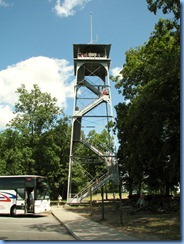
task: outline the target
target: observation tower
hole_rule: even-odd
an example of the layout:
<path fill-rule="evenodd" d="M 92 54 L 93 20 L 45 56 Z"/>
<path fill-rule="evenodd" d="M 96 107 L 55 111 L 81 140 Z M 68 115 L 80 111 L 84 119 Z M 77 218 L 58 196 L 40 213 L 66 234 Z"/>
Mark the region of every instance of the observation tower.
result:
<path fill-rule="evenodd" d="M 109 80 L 109 73 L 110 61 L 109 57 L 111 45 L 109 44 L 73 44 L 74 68 L 74 73 L 76 77 L 74 96 L 74 104 L 72 120 L 71 142 L 70 147 L 69 168 L 68 179 L 67 202 L 68 204 L 79 203 L 90 194 L 95 192 L 109 181 L 113 181 L 118 184 L 118 166 L 116 158 L 115 143 L 115 136 L 113 132 L 114 119 L 113 114 L 113 110 L 111 98 L 111 88 Z M 85 180 L 86 178 L 85 186 L 77 193 L 73 191 L 73 183 L 75 186 L 74 172 L 76 166 L 79 170 L 81 167 L 81 172 L 85 173 Z M 98 133 L 100 133 L 105 130 L 108 139 L 106 145 L 99 145 L 98 141 L 93 142 L 93 143 L 88 140 L 88 135 L 92 129 Z M 101 171 L 95 175 L 95 170 L 91 176 L 87 169 L 90 163 L 90 168 L 95 168 L 97 164 L 100 165 Z M 81 151 L 86 150 L 86 155 L 81 156 Z M 83 179 L 82 174 L 80 179 Z"/>

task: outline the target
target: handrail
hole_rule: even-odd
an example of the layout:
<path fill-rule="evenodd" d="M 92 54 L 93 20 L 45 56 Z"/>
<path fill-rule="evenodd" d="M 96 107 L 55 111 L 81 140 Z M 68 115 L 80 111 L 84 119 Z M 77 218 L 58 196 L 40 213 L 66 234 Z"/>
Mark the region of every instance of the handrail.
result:
<path fill-rule="evenodd" d="M 105 153 L 101 151 L 94 146 L 87 142 L 83 140 L 80 140 L 80 142 L 90 149 L 96 154 L 102 158 L 103 158 L 106 164 L 106 166 L 109 166 L 107 167 L 111 166 L 112 162 L 111 161 L 113 160 L 110 160 L 114 157 L 107 155 L 105 155 Z"/>
<path fill-rule="evenodd" d="M 92 103 L 90 104 L 86 107 L 84 109 L 75 111 L 74 116 L 79 117 L 84 115 L 100 104 L 104 102 L 108 103 L 109 101 L 109 97 L 108 95 L 104 95 L 102 96 L 97 99 Z"/>
<path fill-rule="evenodd" d="M 106 183 L 109 179 L 110 177 L 111 179 L 111 174 L 109 174 L 108 172 L 106 173 L 100 177 L 99 178 L 95 177 L 94 179 L 90 181 L 88 185 L 73 197 L 70 202 L 71 203 L 76 200 L 77 200 L 77 203 L 81 202 L 84 198 L 88 196 L 89 194 L 90 188 L 93 193 L 98 189 L 98 188 Z"/>

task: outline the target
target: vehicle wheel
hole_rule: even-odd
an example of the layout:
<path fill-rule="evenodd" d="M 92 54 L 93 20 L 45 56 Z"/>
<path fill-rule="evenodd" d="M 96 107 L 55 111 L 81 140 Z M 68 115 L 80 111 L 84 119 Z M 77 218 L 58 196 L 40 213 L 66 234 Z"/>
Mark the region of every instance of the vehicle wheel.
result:
<path fill-rule="evenodd" d="M 12 217 L 16 216 L 16 205 L 13 205 L 11 209 L 10 214 Z"/>

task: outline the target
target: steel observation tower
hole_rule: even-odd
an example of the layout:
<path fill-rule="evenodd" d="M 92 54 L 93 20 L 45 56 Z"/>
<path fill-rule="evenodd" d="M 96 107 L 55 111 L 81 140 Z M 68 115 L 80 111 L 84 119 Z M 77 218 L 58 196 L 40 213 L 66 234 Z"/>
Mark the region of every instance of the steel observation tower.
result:
<path fill-rule="evenodd" d="M 109 78 L 109 73 L 110 61 L 109 57 L 111 45 L 109 44 L 93 44 L 92 42 L 89 44 L 73 44 L 74 68 L 74 73 L 76 77 L 74 96 L 74 104 L 72 120 L 72 126 L 70 150 L 67 197 L 67 204 L 80 203 L 84 198 L 88 196 L 90 191 L 95 192 L 109 181 L 113 181 L 118 184 L 119 179 L 118 172 L 118 164 L 117 164 L 113 128 L 108 125 L 114 123 L 113 111 L 111 97 L 111 88 Z M 98 163 L 99 159 L 103 165 L 104 169 L 100 175 L 91 177 L 87 171 L 85 174 L 89 176 L 88 182 L 86 182 L 86 186 L 79 192 L 74 194 L 72 191 L 73 177 L 73 166 L 78 164 L 78 167 L 83 167 L 85 172 L 85 164 L 89 163 L 94 164 Z M 105 129 L 107 130 L 109 141 L 107 148 L 102 150 L 96 141 L 96 145 L 91 145 L 87 139 L 87 133 L 93 128 L 98 132 L 99 132 Z M 78 143 L 81 147 L 85 147 L 96 156 L 96 161 L 94 156 L 91 163 L 91 157 L 86 156 L 85 158 L 81 158 L 76 146 Z"/>

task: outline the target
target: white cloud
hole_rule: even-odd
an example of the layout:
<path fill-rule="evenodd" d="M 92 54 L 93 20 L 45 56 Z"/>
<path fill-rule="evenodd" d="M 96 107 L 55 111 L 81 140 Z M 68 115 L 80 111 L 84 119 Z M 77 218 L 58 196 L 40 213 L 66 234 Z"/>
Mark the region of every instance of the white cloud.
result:
<path fill-rule="evenodd" d="M 111 72 L 112 76 L 116 77 L 117 76 L 123 77 L 122 76 L 120 73 L 122 69 L 122 67 L 116 67 L 112 69 L 111 68 Z"/>
<path fill-rule="evenodd" d="M 15 114 L 12 113 L 12 110 L 10 106 L 8 105 L 6 105 L 0 104 L 0 130 L 1 128 L 4 129 L 6 125 L 9 121 L 15 117 Z"/>
<path fill-rule="evenodd" d="M 20 84 L 25 84 L 27 90 L 29 91 L 33 88 L 33 84 L 38 84 L 42 92 L 46 92 L 50 93 L 52 97 L 56 97 L 58 101 L 58 106 L 66 108 L 66 102 L 67 98 L 73 97 L 73 79 L 74 81 L 73 72 L 73 65 L 69 65 L 68 61 L 64 59 L 54 59 L 46 57 L 40 56 L 38 57 L 33 57 L 24 61 L 18 63 L 12 66 L 9 66 L 7 69 L 0 71 L 0 87 L 4 89 L 0 89 L 0 129 L 5 128 L 5 125 L 9 122 L 13 115 L 11 109 L 15 104 L 18 100 L 18 95 L 15 91 L 22 85 Z"/>
<path fill-rule="evenodd" d="M 0 7 L 6 7 L 10 5 L 3 0 L 0 0 Z"/>
<path fill-rule="evenodd" d="M 74 15 L 77 9 L 83 9 L 87 3 L 91 1 L 92 0 L 64 0 L 62 4 L 60 0 L 56 0 L 56 4 L 54 8 L 55 13 L 59 16 L 62 17 L 66 17 Z"/>

